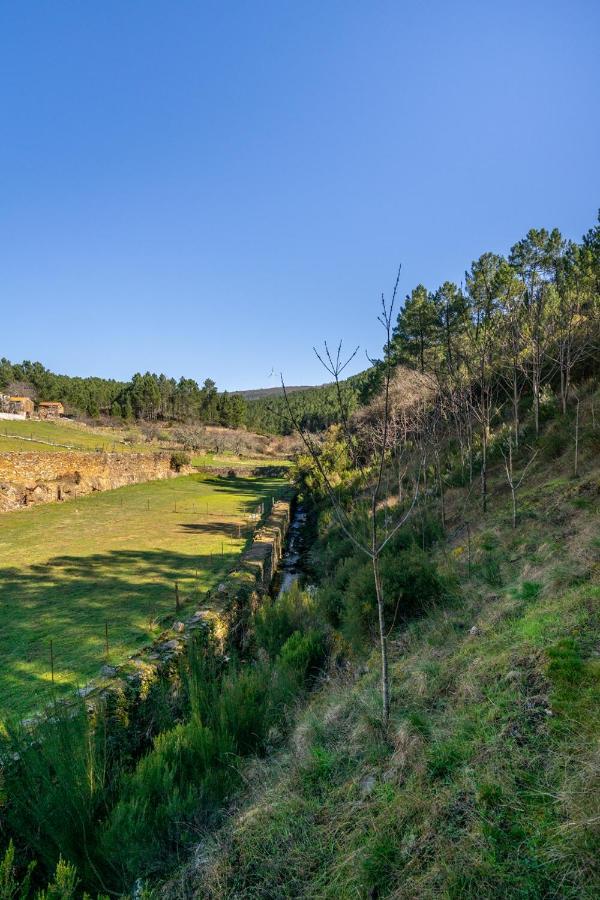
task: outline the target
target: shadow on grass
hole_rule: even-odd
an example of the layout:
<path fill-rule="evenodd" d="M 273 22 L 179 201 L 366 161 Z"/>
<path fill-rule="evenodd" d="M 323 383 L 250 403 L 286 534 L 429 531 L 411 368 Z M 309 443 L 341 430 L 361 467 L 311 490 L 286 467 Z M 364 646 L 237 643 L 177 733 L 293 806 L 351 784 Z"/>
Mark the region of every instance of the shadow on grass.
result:
<path fill-rule="evenodd" d="M 105 662 L 117 663 L 148 642 L 161 630 L 160 619 L 171 614 L 175 618 L 175 582 L 179 588 L 180 600 L 192 610 L 194 603 L 205 601 L 205 592 L 233 569 L 239 558 L 239 550 L 232 551 L 224 547 L 222 553 L 184 554 L 166 550 L 118 550 L 84 557 L 68 556 L 53 557 L 46 565 L 36 565 L 26 569 L 0 569 L 0 720 L 20 716 L 39 708 L 51 699 L 51 640 L 57 694 L 63 694 L 81 685 L 96 674 Z M 106 653 L 106 631 L 108 627 L 109 657 Z"/>

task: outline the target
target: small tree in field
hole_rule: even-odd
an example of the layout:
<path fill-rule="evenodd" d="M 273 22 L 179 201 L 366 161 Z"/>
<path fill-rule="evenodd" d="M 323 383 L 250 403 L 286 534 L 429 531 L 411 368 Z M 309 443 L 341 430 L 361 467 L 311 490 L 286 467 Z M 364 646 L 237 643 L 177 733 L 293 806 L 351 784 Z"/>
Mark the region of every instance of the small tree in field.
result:
<path fill-rule="evenodd" d="M 513 433 L 511 429 L 507 444 L 507 450 L 502 449 L 505 465 L 505 470 L 508 484 L 511 491 L 512 505 L 512 526 L 515 530 L 517 522 L 517 493 L 526 475 L 538 452 L 537 450 L 533 453 L 518 479 L 514 476 L 513 457 Z"/>
<path fill-rule="evenodd" d="M 388 543 L 408 519 L 416 505 L 420 480 L 420 466 L 409 504 L 390 520 L 388 516 L 382 525 L 377 513 L 387 485 L 386 468 L 391 461 L 391 452 L 398 433 L 392 426 L 390 387 L 393 366 L 391 352 L 392 320 L 400 276 L 399 268 L 390 303 L 382 294 L 379 321 L 385 330 L 383 397 L 376 420 L 368 425 L 360 440 L 351 427 L 340 381 L 341 375 L 355 356 L 358 347 L 343 361 L 341 341 L 335 353 L 331 353 L 326 342 L 322 354 L 314 350 L 317 356 L 333 379 L 336 387 L 341 426 L 338 438 L 341 452 L 347 455 L 357 475 L 357 488 L 353 503 L 355 512 L 362 510 L 366 514 L 363 521 L 349 512 L 337 493 L 324 460 L 322 449 L 294 413 L 283 378 L 282 385 L 288 416 L 294 428 L 300 435 L 304 445 L 318 472 L 338 525 L 356 549 L 371 560 L 377 605 L 381 666 L 381 683 L 383 724 L 387 726 L 390 710 L 390 695 L 387 635 L 385 617 L 384 590 L 381 574 L 381 555 Z"/>

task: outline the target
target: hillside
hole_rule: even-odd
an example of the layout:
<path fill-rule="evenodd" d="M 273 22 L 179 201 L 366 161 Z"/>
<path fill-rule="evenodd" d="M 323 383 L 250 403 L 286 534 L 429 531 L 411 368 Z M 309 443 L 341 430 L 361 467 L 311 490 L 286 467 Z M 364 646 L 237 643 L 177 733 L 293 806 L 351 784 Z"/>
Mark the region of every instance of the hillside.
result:
<path fill-rule="evenodd" d="M 238 395 L 249 401 L 258 400 L 270 397 L 278 397 L 283 395 L 283 388 L 280 386 L 266 388 L 250 389 L 232 392 Z M 304 385 L 306 386 L 286 386 L 286 390 L 289 394 L 311 390 L 318 386 Z"/>
<path fill-rule="evenodd" d="M 140 403 L 137 427 L 148 441 L 175 440 L 182 453 L 162 460 L 175 486 L 130 488 L 128 497 L 145 496 L 147 508 L 115 504 L 115 495 L 46 512 L 21 511 L 8 544 L 5 582 L 14 588 L 5 626 L 15 647 L 26 629 L 42 640 L 8 665 L 5 677 L 12 703 L 26 702 L 33 684 L 47 679 L 49 626 L 71 636 L 70 684 L 99 661 L 98 630 L 108 603 L 128 645 L 149 625 L 148 597 L 180 603 L 176 574 L 195 598 L 195 581 L 212 589 L 220 614 L 196 620 L 197 629 L 178 621 L 159 639 L 167 657 L 118 675 L 88 704 L 79 693 L 32 723 L 7 720 L 0 737 L 2 775 L 0 880 L 23 899 L 48 886 L 49 897 L 108 896 L 267 898 L 595 898 L 600 892 L 600 706 L 599 381 L 600 225 L 575 244 L 555 230 L 532 229 L 504 257 L 488 252 L 472 263 L 462 287 L 447 281 L 436 292 L 417 285 L 397 312 L 393 300 L 382 296 L 383 361 L 340 383 L 246 403 L 256 433 L 225 427 L 221 414 L 243 410 L 208 384 L 171 383 L 151 375 L 135 376 L 125 390 Z M 291 455 L 298 450 L 288 471 L 300 502 L 286 555 L 282 546 L 293 507 L 287 500 L 273 522 L 268 503 L 283 469 L 268 464 L 262 488 L 254 479 L 253 461 Z M 258 524 L 248 561 L 241 553 L 243 516 Z M 145 466 L 149 455 L 113 454 L 120 467 Z M 180 469 L 192 457 L 213 472 L 185 478 Z M 214 544 L 232 567 L 222 582 L 212 556 Z M 50 687 L 56 695 L 61 675 L 50 644 Z M 218 516 L 199 506 L 208 483 Z M 58 471 L 62 457 L 40 454 L 44 469 Z M 85 607 L 96 633 L 87 634 L 77 613 Z M 330 362 L 333 377 L 344 371 L 343 361 Z M 160 419 L 174 409 L 182 421 Z"/>
<path fill-rule="evenodd" d="M 521 494 L 519 526 L 511 528 L 510 496 L 502 463 L 496 461 L 489 473 L 490 509 L 484 517 L 468 486 L 450 488 L 446 496 L 447 536 L 434 542 L 428 556 L 445 586 L 437 600 L 421 600 L 421 610 L 396 631 L 390 643 L 392 710 L 389 729 L 381 728 L 379 659 L 358 650 L 345 664 L 331 667 L 309 704 L 294 715 L 290 740 L 263 759 L 253 758 L 243 771 L 245 792 L 220 831 L 202 840 L 189 863 L 157 893 L 169 897 L 347 898 L 352 897 L 528 897 L 593 898 L 600 892 L 600 544 L 597 533 L 600 504 L 599 431 L 587 429 L 581 475 L 573 479 L 573 448 L 551 422 L 541 443 L 540 456 Z M 321 534 L 315 569 L 334 571 L 338 538 L 328 525 Z M 471 521 L 470 539 L 460 524 Z"/>

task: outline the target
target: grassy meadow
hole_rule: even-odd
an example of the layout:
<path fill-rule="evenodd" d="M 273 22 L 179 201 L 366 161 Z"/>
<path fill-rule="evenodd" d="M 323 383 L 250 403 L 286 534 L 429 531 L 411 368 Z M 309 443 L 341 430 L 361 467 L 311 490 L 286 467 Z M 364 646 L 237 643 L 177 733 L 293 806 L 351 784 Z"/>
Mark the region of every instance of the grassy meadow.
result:
<path fill-rule="evenodd" d="M 283 480 L 272 478 L 220 478 L 197 474 L 170 480 L 133 485 L 60 504 L 49 504 L 2 515 L 0 524 L 0 721 L 10 716 L 22 716 L 39 707 L 50 696 L 50 640 L 53 644 L 56 691 L 63 693 L 88 681 L 106 661 L 105 629 L 108 622 L 109 646 L 108 662 L 118 662 L 161 632 L 160 618 L 174 611 L 176 580 L 182 597 L 189 605 L 217 583 L 234 564 L 251 533 L 250 513 L 285 489 Z"/>
<path fill-rule="evenodd" d="M 47 452 L 60 452 L 70 448 L 77 450 L 88 451 L 102 450 L 107 451 L 123 451 L 150 452 L 158 447 L 143 441 L 138 430 L 134 428 L 113 433 L 108 429 L 84 427 L 66 420 L 2 420 L 0 422 L 0 452 L 31 450 Z M 124 443 L 126 437 L 128 442 Z"/>

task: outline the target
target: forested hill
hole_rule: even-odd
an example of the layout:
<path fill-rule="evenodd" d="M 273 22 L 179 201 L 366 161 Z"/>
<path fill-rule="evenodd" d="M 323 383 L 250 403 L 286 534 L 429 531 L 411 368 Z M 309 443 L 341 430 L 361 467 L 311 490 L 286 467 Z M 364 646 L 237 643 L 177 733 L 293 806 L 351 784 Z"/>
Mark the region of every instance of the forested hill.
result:
<path fill-rule="evenodd" d="M 316 387 L 291 390 L 286 389 L 287 399 L 283 394 L 283 390 L 251 401 L 246 406 L 246 423 L 249 429 L 261 432 L 288 434 L 300 427 L 305 430 L 314 432 L 323 431 L 340 420 L 340 403 L 337 386 L 333 383 Z M 339 383 L 343 407 L 348 414 L 368 403 L 379 389 L 381 377 L 380 369 L 376 365 Z"/>
<path fill-rule="evenodd" d="M 273 387 L 242 390 L 233 392 L 238 394 L 248 401 L 252 401 L 275 396 L 282 396 L 284 392 L 282 386 L 278 385 Z M 326 385 L 314 386 L 308 385 L 294 386 L 286 386 L 286 392 L 291 393 L 302 392 L 313 389 L 315 387 L 320 387 Z"/>
<path fill-rule="evenodd" d="M 38 400 L 59 400 L 64 403 L 68 414 L 88 417 L 110 416 L 114 419 L 169 420 L 237 427 L 243 426 L 254 431 L 286 435 L 294 430 L 281 387 L 235 393 L 221 392 L 213 380 L 207 378 L 201 386 L 194 380 L 182 377 L 178 380 L 148 372 L 144 374 L 136 373 L 129 382 L 93 377 L 71 376 L 53 373 L 39 362 L 12 363 L 4 357 L 0 361 L 0 392 L 30 395 Z M 320 431 L 339 420 L 339 408 L 335 384 L 312 387 L 291 387 L 288 391 L 294 420 L 304 429 Z M 377 388 L 378 376 L 374 368 L 342 382 L 342 394 L 349 413 L 368 400 Z"/>

